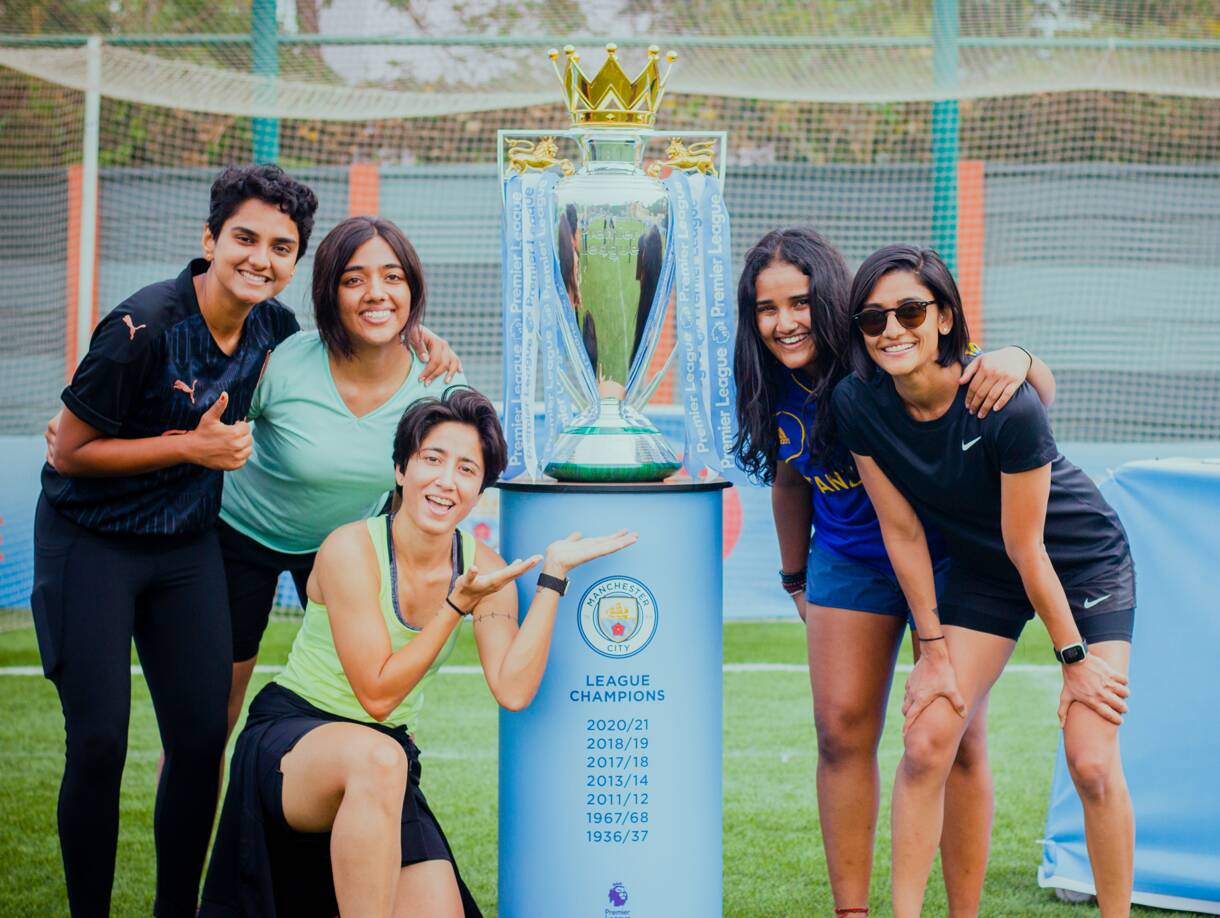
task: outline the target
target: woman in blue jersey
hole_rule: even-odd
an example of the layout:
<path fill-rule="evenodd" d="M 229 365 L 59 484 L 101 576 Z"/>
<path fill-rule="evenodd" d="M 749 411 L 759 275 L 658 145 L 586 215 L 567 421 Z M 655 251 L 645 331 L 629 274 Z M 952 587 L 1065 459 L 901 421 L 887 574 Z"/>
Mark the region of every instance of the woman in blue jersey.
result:
<path fill-rule="evenodd" d="M 849 341 L 853 373 L 833 391 L 833 412 L 843 444 L 850 449 L 878 516 L 889 555 L 918 628 L 923 651 L 906 685 L 903 759 L 897 771 L 893 799 L 893 905 L 896 918 L 919 916 L 944 814 L 945 782 L 955 745 L 1006 664 L 1025 623 L 1036 613 L 1048 630 L 1063 676 L 1059 715 L 1068 767 L 1083 804 L 1085 835 L 1102 916 L 1120 918 L 1130 913 L 1134 835 L 1132 809 L 1119 756 L 1118 729 L 1127 708 L 1127 672 L 1135 604 L 1134 570 L 1123 526 L 1090 479 L 1058 452 L 1043 406 L 1029 386 L 1020 387 L 1003 413 L 980 418 L 968 411 L 959 380 L 969 371 L 968 332 L 957 286 L 937 254 L 909 246 L 890 246 L 872 254 L 861 266 L 851 288 L 850 308 L 856 326 Z M 924 519 L 934 523 L 947 542 L 953 565 L 944 588 L 935 588 Z"/>
<path fill-rule="evenodd" d="M 470 617 L 483 671 L 492 696 L 504 707 L 517 711 L 531 702 L 543 675 L 560 599 L 572 568 L 635 543 L 632 532 L 582 539 L 576 534 L 551 544 L 544 554 L 506 564 L 494 551 L 456 528 L 504 468 L 507 449 L 493 405 L 472 389 L 455 388 L 442 398 L 417 401 L 403 416 L 393 439 L 393 473 L 402 498 L 398 511 L 341 526 L 324 541 L 308 583 L 308 609 L 284 670 L 255 697 L 235 751 L 227 795 L 200 916 L 259 915 L 453 918 L 480 914 L 456 870 L 453 854 L 420 789 L 419 751 L 412 740 L 423 705 L 423 687 L 452 651 L 460 621 Z M 542 570 L 524 622 L 519 625 L 515 578 L 542 561 Z"/>
<path fill-rule="evenodd" d="M 757 481 L 771 485 L 773 511 L 781 555 L 781 580 L 806 626 L 818 750 L 817 787 L 820 820 L 836 914 L 866 914 L 880 786 L 876 755 L 898 648 L 908 615 L 907 605 L 887 559 L 876 516 L 846 450 L 837 443 L 827 412 L 819 409 L 847 368 L 845 359 L 850 323 L 847 305 L 850 277 L 842 256 L 812 228 L 796 227 L 768 233 L 747 254 L 738 289 L 739 318 L 735 360 L 739 432 L 736 450 L 739 465 Z M 962 741 L 949 783 L 946 828 L 941 845 L 950 907 L 955 916 L 976 913 L 981 893 L 990 833 L 992 791 L 986 757 L 985 711 L 979 711 Z M 1054 379 L 1044 365 L 1017 347 L 980 357 L 964 377 L 966 405 L 981 416 L 1002 408 L 1027 375 L 1051 398 Z M 936 542 L 937 573 L 942 575 L 947 564 L 941 544 Z"/>
<path fill-rule="evenodd" d="M 126 756 L 133 637 L 152 699 L 166 755 L 154 812 L 157 916 L 194 916 L 201 870 L 212 828 L 225 735 L 224 710 L 230 676 L 230 629 L 221 581 L 224 576 L 215 529 L 224 471 L 239 467 L 250 456 L 251 440 L 245 416 L 268 352 L 299 328 L 291 312 L 274 298 L 288 283 L 309 242 L 317 200 L 311 191 L 272 165 L 228 169 L 214 181 L 202 237 L 203 257 L 192 261 L 178 276 L 134 292 L 101 321 L 63 397 L 64 408 L 49 447 L 35 523 L 35 573 L 31 604 L 45 674 L 57 687 L 65 717 L 66 763 L 58 801 L 58 821 L 69 908 L 74 916 L 108 916 L 118 837 L 120 784 Z"/>
<path fill-rule="evenodd" d="M 246 464 L 226 476 L 219 528 L 233 630 L 233 674 L 228 713 L 230 731 L 238 719 L 282 571 L 291 572 L 302 606 L 305 602 L 305 584 L 321 542 L 336 527 L 377 513 L 394 486 L 392 470 L 384 461 L 399 417 L 415 400 L 441 391 L 445 383 L 465 384 L 456 359 L 443 340 L 423 332 L 426 292 L 422 267 L 412 244 L 395 224 L 383 218 L 358 216 L 339 223 L 320 243 L 314 262 L 312 289 L 317 331 L 297 333 L 272 353 L 250 408 L 254 449 Z M 409 341 L 432 352 L 426 362 L 403 343 Z"/>

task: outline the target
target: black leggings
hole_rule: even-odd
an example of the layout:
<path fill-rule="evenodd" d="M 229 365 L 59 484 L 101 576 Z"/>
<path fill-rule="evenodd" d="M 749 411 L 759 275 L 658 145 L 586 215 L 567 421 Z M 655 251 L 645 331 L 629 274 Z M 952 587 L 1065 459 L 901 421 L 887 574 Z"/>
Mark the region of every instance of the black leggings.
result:
<path fill-rule="evenodd" d="M 65 519 L 40 496 L 35 521 L 35 565 L 32 609 L 45 673 L 58 689 L 65 719 L 66 763 L 59 796 L 58 823 L 70 909 L 74 916 L 108 916 L 118 837 L 120 783 L 125 760 L 131 699 L 130 649 L 133 637 L 153 702 L 165 758 L 155 803 L 154 828 L 157 868 L 155 915 L 194 916 L 201 872 L 213 824 L 225 740 L 231 642 L 220 553 L 214 532 L 178 537 L 117 536 L 92 532 Z"/>

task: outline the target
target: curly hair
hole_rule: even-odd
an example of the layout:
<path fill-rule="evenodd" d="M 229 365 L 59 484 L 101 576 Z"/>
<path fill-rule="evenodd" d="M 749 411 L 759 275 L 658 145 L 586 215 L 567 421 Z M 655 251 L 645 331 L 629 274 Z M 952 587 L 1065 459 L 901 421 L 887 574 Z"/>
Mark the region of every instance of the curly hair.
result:
<path fill-rule="evenodd" d="M 244 202 L 251 199 L 257 199 L 277 208 L 292 219 L 300 238 L 295 260 L 300 261 L 307 249 L 318 201 L 313 191 L 305 185 L 293 179 L 277 166 L 268 163 L 243 166 L 228 166 L 215 180 L 211 188 L 207 226 L 213 237 L 218 238 L 225 223 Z"/>

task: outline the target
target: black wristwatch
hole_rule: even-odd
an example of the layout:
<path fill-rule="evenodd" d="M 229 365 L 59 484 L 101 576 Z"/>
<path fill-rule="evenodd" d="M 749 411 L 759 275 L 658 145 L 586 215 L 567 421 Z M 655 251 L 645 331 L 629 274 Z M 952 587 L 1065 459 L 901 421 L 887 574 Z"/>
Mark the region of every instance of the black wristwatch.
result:
<path fill-rule="evenodd" d="M 1087 656 L 1088 650 L 1087 642 L 1082 639 L 1081 641 L 1066 645 L 1062 648 L 1054 650 L 1055 658 L 1062 664 L 1069 665 L 1081 662 Z"/>
<path fill-rule="evenodd" d="M 568 578 L 558 578 L 543 572 L 538 575 L 537 588 L 545 588 L 553 590 L 563 597 L 569 584 Z"/>

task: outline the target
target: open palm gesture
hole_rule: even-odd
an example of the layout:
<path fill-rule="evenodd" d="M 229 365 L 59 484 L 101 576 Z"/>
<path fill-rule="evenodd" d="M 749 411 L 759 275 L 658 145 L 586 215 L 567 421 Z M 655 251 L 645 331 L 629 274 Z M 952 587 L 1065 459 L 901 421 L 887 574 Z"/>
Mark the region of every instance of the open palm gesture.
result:
<path fill-rule="evenodd" d="M 477 566 L 472 564 L 455 582 L 451 595 L 452 602 L 463 612 L 468 612 L 484 598 L 498 591 L 505 585 L 536 565 L 542 559 L 542 555 L 535 555 L 528 558 L 515 560 L 504 567 L 489 574 L 480 573 Z"/>
<path fill-rule="evenodd" d="M 614 533 L 595 537 L 582 538 L 579 532 L 574 532 L 566 538 L 554 542 L 547 547 L 544 567 L 547 572 L 557 576 L 566 577 L 571 570 L 583 563 L 615 552 L 634 544 L 638 539 L 638 533 L 630 532 L 625 528 Z"/>

